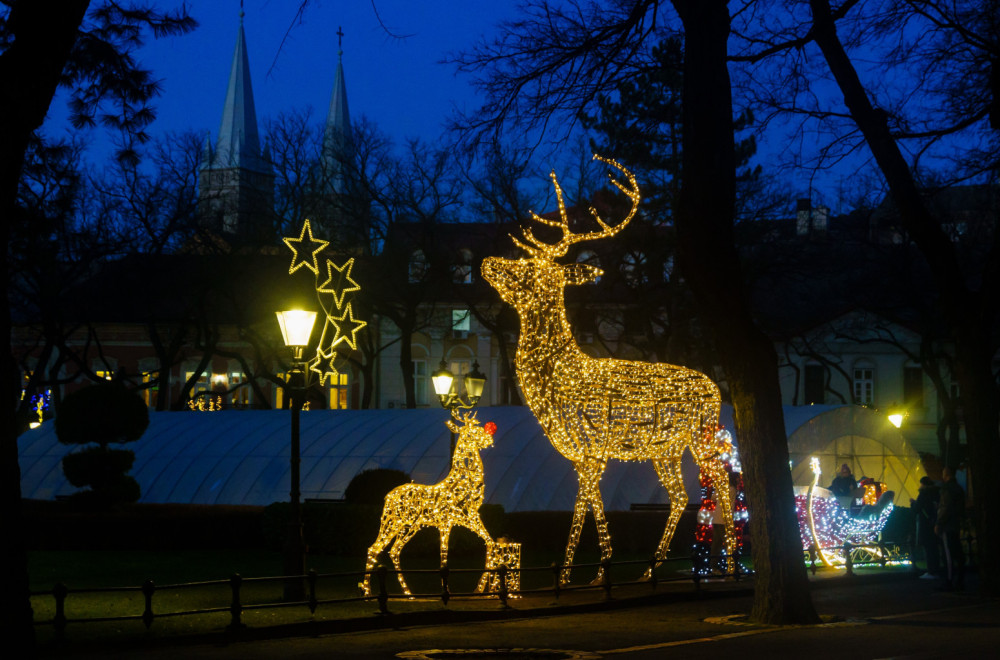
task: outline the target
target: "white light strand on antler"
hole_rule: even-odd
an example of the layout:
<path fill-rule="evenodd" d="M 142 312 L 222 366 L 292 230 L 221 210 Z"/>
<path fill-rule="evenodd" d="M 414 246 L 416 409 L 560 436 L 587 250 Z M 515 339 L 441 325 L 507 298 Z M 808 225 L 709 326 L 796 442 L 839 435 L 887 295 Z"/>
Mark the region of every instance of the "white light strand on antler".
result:
<path fill-rule="evenodd" d="M 490 257 L 483 261 L 482 275 L 517 312 L 521 325 L 516 357 L 516 371 L 526 400 L 553 446 L 574 464 L 580 482 L 564 562 L 571 563 L 589 507 L 595 518 L 603 559 L 610 559 L 611 547 L 599 486 L 608 459 L 651 461 L 671 500 L 671 511 L 655 557 L 663 560 L 681 513 L 687 502 L 680 467 L 683 450 L 689 448 L 701 470 L 718 483 L 725 483 L 726 473 L 714 435 L 720 409 L 719 389 L 705 375 L 682 366 L 588 357 L 576 345 L 567 319 L 563 292 L 566 285 L 592 283 L 602 271 L 583 263 L 562 265 L 555 261 L 577 242 L 615 237 L 637 213 L 640 197 L 635 177 L 617 161 L 594 156 L 624 174 L 625 184 L 610 176 L 612 183 L 630 199 L 632 206 L 622 222 L 609 226 L 592 207 L 591 214 L 601 229 L 575 234 L 570 228 L 561 188 L 552 174 L 559 206 L 559 220 L 532 215 L 534 221 L 562 232 L 556 243 L 544 243 L 526 227 L 522 240 L 511 238 L 530 256 L 516 260 Z M 726 548 L 730 557 L 735 551 L 732 510 L 728 489 L 722 489 L 718 497 L 726 527 Z M 568 571 L 563 571 L 562 580 L 568 580 Z"/>
<path fill-rule="evenodd" d="M 322 312 L 323 324 L 315 355 L 308 363 L 308 368 L 317 375 L 321 386 L 328 380 L 335 381 L 339 374 L 335 366 L 337 356 L 336 347 L 342 342 L 352 350 L 357 350 L 357 334 L 366 327 L 367 322 L 355 319 L 351 302 L 347 300 L 362 289 L 352 277 L 354 259 L 350 258 L 342 265 L 337 265 L 330 258 L 325 259 L 325 276 L 321 274 L 320 255 L 329 245 L 328 241 L 314 238 L 310 221 L 306 218 L 298 238 L 287 237 L 282 240 L 293 253 L 289 274 L 293 274 L 302 268 L 310 270 L 314 275 L 317 299 Z"/>

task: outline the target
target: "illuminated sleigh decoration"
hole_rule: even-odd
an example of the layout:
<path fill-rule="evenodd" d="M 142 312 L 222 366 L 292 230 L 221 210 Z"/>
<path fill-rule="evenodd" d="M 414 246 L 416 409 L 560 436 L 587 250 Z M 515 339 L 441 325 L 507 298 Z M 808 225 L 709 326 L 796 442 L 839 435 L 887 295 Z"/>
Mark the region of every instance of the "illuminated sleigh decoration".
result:
<path fill-rule="evenodd" d="M 864 506 L 855 514 L 843 508 L 837 498 L 828 490 L 817 485 L 821 472 L 818 458 L 812 457 L 809 464 L 815 476 L 810 486 L 798 489 L 795 498 L 801 538 L 806 556 L 812 561 L 811 551 L 815 551 L 815 559 L 825 565 L 831 567 L 844 566 L 848 560 L 845 545 L 850 545 L 850 555 L 852 563 L 882 563 L 890 559 L 888 550 L 878 543 L 880 535 L 893 509 L 893 491 L 887 490 L 885 484 L 871 479 L 864 480 L 862 484 L 865 490 L 863 498 Z"/>

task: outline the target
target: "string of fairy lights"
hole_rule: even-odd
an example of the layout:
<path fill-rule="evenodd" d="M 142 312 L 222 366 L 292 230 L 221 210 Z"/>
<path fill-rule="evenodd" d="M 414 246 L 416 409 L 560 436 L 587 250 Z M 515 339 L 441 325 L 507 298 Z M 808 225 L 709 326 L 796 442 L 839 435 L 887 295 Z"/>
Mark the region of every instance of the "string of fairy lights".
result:
<path fill-rule="evenodd" d="M 876 541 L 893 510 L 891 498 L 878 507 L 879 500 L 887 493 L 886 484 L 870 479 L 864 481 L 863 509 L 856 515 L 852 515 L 842 507 L 835 497 L 822 495 L 823 489 L 817 490 L 820 473 L 819 459 L 813 456 L 809 463 L 815 477 L 806 494 L 795 495 L 796 509 L 804 551 L 814 547 L 818 559 L 826 566 L 842 566 L 846 563 L 845 544 L 856 546 L 869 546 Z M 870 548 L 867 553 L 881 559 L 882 549 Z"/>
<path fill-rule="evenodd" d="M 447 565 L 448 542 L 451 529 L 456 526 L 466 527 L 485 541 L 487 548 L 487 568 L 497 568 L 502 564 L 512 569 L 519 569 L 520 549 L 519 544 L 504 544 L 504 548 L 494 548 L 495 544 L 482 522 L 479 511 L 484 499 L 483 465 L 479 450 L 492 446 L 496 425 L 493 421 L 481 426 L 476 419 L 476 413 L 470 412 L 460 417 L 456 411 L 455 420 L 462 422 L 461 426 L 451 420 L 447 421 L 448 428 L 458 435 L 451 468 L 444 480 L 432 485 L 411 483 L 402 485 L 389 492 L 385 497 L 379 532 L 375 541 L 368 549 L 365 576 L 360 586 L 367 597 L 371 593 L 370 575 L 377 563 L 380 554 L 387 549 L 404 595 L 412 595 L 403 575 L 400 559 L 401 550 L 421 528 L 435 527 L 440 533 L 441 566 Z M 485 575 L 480 581 L 480 588 L 493 582 Z"/>
<path fill-rule="evenodd" d="M 314 237 L 310 219 L 305 219 L 299 237 L 287 237 L 282 240 L 293 253 L 289 272 L 290 276 L 303 268 L 313 273 L 317 298 L 321 311 L 322 327 L 315 354 L 307 363 L 310 372 L 315 373 L 321 386 L 328 380 L 336 381 L 339 373 L 335 365 L 338 356 L 336 348 L 341 342 L 352 350 L 357 350 L 357 336 L 366 326 L 367 322 L 355 318 L 351 298 L 362 289 L 353 278 L 354 257 L 339 265 L 329 258 L 321 258 L 322 253 L 330 245 L 328 241 Z"/>
<path fill-rule="evenodd" d="M 630 200 L 632 207 L 621 222 L 609 226 L 592 207 L 589 212 L 599 228 L 586 233 L 571 230 L 563 193 L 554 172 L 551 176 L 558 203 L 558 220 L 531 214 L 532 221 L 560 234 L 556 242 L 545 242 L 528 227 L 523 230 L 522 239 L 511 236 L 515 244 L 528 256 L 519 259 L 485 258 L 482 267 L 483 276 L 516 311 L 522 324 L 514 363 L 524 397 L 553 446 L 574 464 L 580 482 L 564 562 L 571 565 L 588 509 L 594 514 L 603 560 L 609 560 L 612 550 L 599 485 L 608 460 L 650 460 L 670 497 L 671 511 L 655 557 L 663 560 L 678 521 L 688 499 L 681 475 L 681 456 L 689 448 L 702 472 L 716 483 L 723 483 L 726 475 L 714 435 L 721 403 L 718 388 L 706 375 L 682 366 L 589 357 L 578 348 L 568 323 L 563 292 L 566 286 L 593 282 L 603 271 L 585 263 L 558 264 L 575 243 L 611 238 L 623 230 L 636 214 L 641 199 L 635 176 L 614 159 L 594 157 L 624 174 L 625 184 L 611 176 L 610 182 Z M 725 523 L 725 547 L 729 557 L 736 553 L 736 537 L 728 488 L 721 488 L 716 495 Z M 568 582 L 569 572 L 564 570 L 560 579 Z"/>
<path fill-rule="evenodd" d="M 719 487 L 707 472 L 701 472 L 699 478 L 701 502 L 696 519 L 695 538 L 692 550 L 692 572 L 702 576 L 711 575 L 716 568 L 723 573 L 730 572 L 730 566 L 734 567 L 739 563 L 742 556 L 745 531 L 749 519 L 742 475 L 742 467 L 730 433 L 726 430 L 720 428 L 715 435 L 720 448 L 719 456 L 725 467 L 727 478 Z M 728 547 L 722 547 L 722 553 L 714 567 L 712 559 L 716 505 L 716 487 L 728 488 L 732 499 L 733 534 L 735 542 L 733 551 L 730 556 Z"/>

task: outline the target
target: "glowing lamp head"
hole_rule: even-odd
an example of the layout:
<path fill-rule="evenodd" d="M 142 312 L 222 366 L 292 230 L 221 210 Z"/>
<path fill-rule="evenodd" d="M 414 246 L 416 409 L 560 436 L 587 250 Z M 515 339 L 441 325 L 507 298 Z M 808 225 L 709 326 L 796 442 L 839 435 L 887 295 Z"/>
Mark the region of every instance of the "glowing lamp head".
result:
<path fill-rule="evenodd" d="M 446 363 L 442 360 L 437 371 L 433 373 L 431 378 L 435 392 L 440 397 L 447 397 L 451 392 L 454 381 L 454 376 L 446 367 Z"/>
<path fill-rule="evenodd" d="M 474 405 L 478 402 L 482 395 L 486 378 L 479 370 L 479 365 L 476 361 L 473 366 L 473 370 L 464 377 L 465 392 L 470 404 Z"/>
<path fill-rule="evenodd" d="M 295 310 L 285 310 L 276 313 L 283 340 L 286 346 L 294 348 L 308 346 L 317 313 L 313 311 Z"/>
<path fill-rule="evenodd" d="M 901 428 L 904 418 L 904 414 L 896 412 L 895 413 L 889 414 L 888 417 L 889 422 L 896 428 Z"/>

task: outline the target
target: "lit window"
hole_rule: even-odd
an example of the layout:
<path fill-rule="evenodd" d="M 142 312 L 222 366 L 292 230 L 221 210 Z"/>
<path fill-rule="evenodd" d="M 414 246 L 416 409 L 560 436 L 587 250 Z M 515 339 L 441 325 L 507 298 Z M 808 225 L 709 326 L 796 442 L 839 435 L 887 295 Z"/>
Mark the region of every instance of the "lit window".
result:
<path fill-rule="evenodd" d="M 328 380 L 329 386 L 330 404 L 329 409 L 349 409 L 349 376 L 345 373 L 338 373 Z"/>
<path fill-rule="evenodd" d="M 274 409 L 282 409 L 284 402 L 284 388 L 278 385 L 273 385 L 272 389 L 274 396 L 274 400 L 273 405 Z M 278 380 L 282 382 L 286 382 L 287 374 L 285 373 L 276 373 L 275 375 Z"/>
<path fill-rule="evenodd" d="M 471 327 L 470 314 L 469 310 L 452 310 L 452 330 L 456 333 L 468 333 Z"/>
<path fill-rule="evenodd" d="M 145 403 L 148 408 L 156 408 L 158 400 L 159 384 L 158 386 L 159 376 L 159 371 L 143 371 L 141 374 L 141 381 L 143 385 L 140 393 Z"/>
<path fill-rule="evenodd" d="M 231 371 L 228 375 L 229 383 L 229 387 L 232 391 L 230 397 L 231 402 L 234 406 L 241 407 L 247 407 L 250 405 L 252 396 L 252 389 L 249 385 L 245 374 L 241 371 Z"/>

